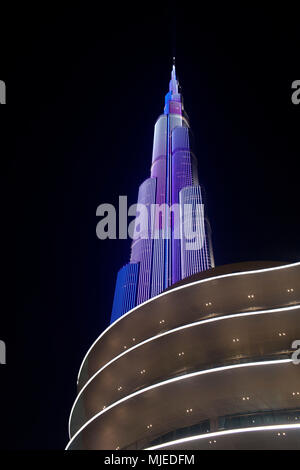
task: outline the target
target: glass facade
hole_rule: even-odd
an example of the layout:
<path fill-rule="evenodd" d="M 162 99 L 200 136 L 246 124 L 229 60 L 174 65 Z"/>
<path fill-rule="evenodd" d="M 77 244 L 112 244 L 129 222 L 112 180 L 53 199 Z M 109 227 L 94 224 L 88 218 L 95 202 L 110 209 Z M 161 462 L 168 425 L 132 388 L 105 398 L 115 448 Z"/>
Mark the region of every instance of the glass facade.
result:
<path fill-rule="evenodd" d="M 183 427 L 167 433 L 157 438 L 150 443 L 148 447 L 161 444 L 175 440 L 198 435 L 210 432 L 210 423 L 208 419 L 199 423 L 189 426 Z"/>
<path fill-rule="evenodd" d="M 270 411 L 234 416 L 227 416 L 219 418 L 218 423 L 218 427 L 213 431 L 221 431 L 229 429 L 238 429 L 259 426 L 270 426 L 274 425 L 300 423 L 300 409 L 295 410 Z M 213 432 L 209 420 L 204 420 L 199 423 L 189 426 L 182 427 L 162 435 L 152 441 L 148 446 L 149 447 L 162 444 L 176 440 L 203 434 Z"/>
<path fill-rule="evenodd" d="M 137 285 L 138 277 L 139 263 L 129 263 L 120 269 L 118 273 L 113 304 L 111 319 L 111 323 L 135 306 L 136 302 Z"/>
<path fill-rule="evenodd" d="M 254 426 L 267 426 L 285 424 L 300 423 L 300 408 L 295 410 L 288 410 L 260 412 L 261 413 L 243 415 L 235 416 L 226 416 L 219 419 L 219 430 L 233 429 L 238 428 L 242 428 Z"/>

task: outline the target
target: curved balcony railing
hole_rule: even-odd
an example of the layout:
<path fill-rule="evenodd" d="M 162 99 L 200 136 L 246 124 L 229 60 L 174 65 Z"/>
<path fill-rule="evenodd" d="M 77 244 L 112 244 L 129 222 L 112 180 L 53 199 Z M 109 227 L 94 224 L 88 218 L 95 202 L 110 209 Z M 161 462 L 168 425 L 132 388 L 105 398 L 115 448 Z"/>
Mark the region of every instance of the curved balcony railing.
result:
<path fill-rule="evenodd" d="M 205 420 L 199 423 L 175 429 L 158 437 L 151 441 L 147 447 L 152 447 L 187 437 L 199 435 L 215 431 L 220 431 L 232 429 L 246 428 L 250 427 L 279 425 L 300 424 L 300 408 L 292 410 L 272 410 L 261 412 L 251 413 L 228 416 L 223 416 L 218 418 L 218 422 L 217 429 L 213 430 L 211 428 L 210 420 Z M 126 449 L 140 448 L 140 444 L 138 441 L 128 446 Z"/>
<path fill-rule="evenodd" d="M 294 285 L 300 276 L 300 263 L 295 263 L 290 265 L 256 270 L 214 275 L 216 268 L 205 278 L 183 284 L 172 288 L 147 301 L 128 312 L 105 330 L 96 340 L 87 353 L 81 365 L 78 377 L 79 391 L 89 379 L 93 375 L 104 365 L 123 352 L 135 345 L 163 332 L 197 321 L 229 315 L 240 312 L 254 312 L 259 310 L 283 307 L 300 304 L 300 291 L 294 286 L 292 294 L 287 287 Z M 281 273 L 285 273 L 282 280 Z"/>

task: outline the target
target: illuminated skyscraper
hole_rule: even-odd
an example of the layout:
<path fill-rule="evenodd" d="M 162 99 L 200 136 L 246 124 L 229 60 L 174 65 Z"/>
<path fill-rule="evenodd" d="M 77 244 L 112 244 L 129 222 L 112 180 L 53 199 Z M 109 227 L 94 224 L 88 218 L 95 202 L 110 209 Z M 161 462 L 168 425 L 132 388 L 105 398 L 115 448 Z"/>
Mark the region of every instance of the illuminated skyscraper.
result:
<path fill-rule="evenodd" d="M 204 215 L 194 210 L 198 206 L 203 208 L 201 189 L 198 182 L 195 157 L 192 151 L 190 130 L 173 66 L 169 91 L 166 97 L 164 114 L 159 117 L 155 125 L 151 176 L 139 187 L 138 202 L 149 208 L 153 203 L 169 206 L 178 203 L 180 215 L 190 223 L 188 232 L 178 238 L 176 232 L 183 233 L 182 219 L 159 217 L 153 214 L 154 221 L 133 241 L 130 262 L 121 269 L 118 275 L 110 326 L 98 336 L 83 359 L 77 380 L 78 393 L 70 414 L 68 449 L 154 450 L 213 449 L 300 449 L 300 367 L 295 352 L 300 335 L 300 262 L 289 264 L 274 262 L 246 262 L 214 267 L 208 224 Z M 190 250 L 188 244 L 196 232 L 202 242 Z M 156 237 L 145 236 L 154 226 Z"/>
<path fill-rule="evenodd" d="M 111 322 L 115 321 L 119 317 L 135 306 L 157 295 L 175 283 L 193 274 L 209 269 L 214 266 L 214 261 L 208 220 L 205 216 L 202 192 L 198 180 L 197 161 L 192 148 L 192 139 L 188 117 L 185 112 L 174 65 L 172 69 L 168 92 L 165 97 L 164 114 L 160 115 L 155 124 L 152 158 L 151 176 L 140 185 L 138 196 L 138 204 L 146 206 L 148 211 L 149 229 L 145 238 L 145 233 L 140 233 L 132 244 L 130 263 L 121 268 L 117 277 Z M 190 250 L 187 245 L 195 233 L 200 241 L 199 245 Z M 187 226 L 193 233 L 185 233 L 189 230 L 184 228 L 184 218 Z M 178 213 L 169 209 L 178 207 Z M 150 211 L 152 205 L 156 205 L 154 211 Z M 201 213 L 197 212 L 197 207 L 202 209 Z"/>

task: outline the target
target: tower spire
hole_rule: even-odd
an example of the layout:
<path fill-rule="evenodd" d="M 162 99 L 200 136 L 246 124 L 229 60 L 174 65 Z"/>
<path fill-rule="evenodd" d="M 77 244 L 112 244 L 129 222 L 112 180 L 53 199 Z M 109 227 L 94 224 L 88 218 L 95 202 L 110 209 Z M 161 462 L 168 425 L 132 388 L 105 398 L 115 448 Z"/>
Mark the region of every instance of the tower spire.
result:
<path fill-rule="evenodd" d="M 169 91 L 173 94 L 178 94 L 178 82 L 176 76 L 175 61 L 175 57 L 173 57 L 173 64 L 171 74 L 171 78 L 169 86 Z"/>
<path fill-rule="evenodd" d="M 173 63 L 171 75 L 171 79 L 176 81 L 176 75 L 175 60 L 175 55 L 173 58 Z"/>

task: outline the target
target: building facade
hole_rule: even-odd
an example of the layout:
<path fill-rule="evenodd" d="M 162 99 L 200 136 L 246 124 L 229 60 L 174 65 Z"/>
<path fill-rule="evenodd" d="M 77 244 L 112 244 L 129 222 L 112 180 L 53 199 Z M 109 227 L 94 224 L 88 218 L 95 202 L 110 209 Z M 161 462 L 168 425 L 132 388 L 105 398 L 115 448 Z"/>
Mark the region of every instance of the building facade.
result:
<path fill-rule="evenodd" d="M 214 266 L 214 260 L 208 220 L 204 211 L 204 204 L 201 187 L 198 180 L 197 161 L 192 149 L 192 138 L 189 121 L 184 109 L 183 100 L 176 75 L 175 65 L 173 65 L 168 93 L 165 98 L 164 113 L 155 121 L 151 173 L 150 177 L 141 184 L 138 193 L 138 206 L 143 205 L 147 211 L 147 229 L 137 232 L 132 244 L 130 262 L 119 270 L 117 279 L 111 319 L 111 323 L 135 306 L 159 294 L 164 290 L 179 281 L 195 273 L 209 269 Z M 189 245 L 195 234 L 199 244 L 191 249 Z M 202 213 L 197 213 L 197 207 Z"/>

